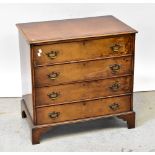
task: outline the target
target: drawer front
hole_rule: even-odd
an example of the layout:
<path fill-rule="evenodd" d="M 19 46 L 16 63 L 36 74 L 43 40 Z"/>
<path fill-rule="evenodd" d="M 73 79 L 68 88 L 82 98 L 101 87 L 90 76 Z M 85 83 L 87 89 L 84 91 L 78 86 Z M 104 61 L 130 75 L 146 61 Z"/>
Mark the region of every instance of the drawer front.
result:
<path fill-rule="evenodd" d="M 100 79 L 114 76 L 119 75 L 131 74 L 132 72 L 132 57 L 122 57 L 120 58 L 116 58 L 100 60 L 83 62 L 77 63 L 50 66 L 38 67 L 35 68 L 35 86 L 57 85 L 60 84 L 73 82 L 78 81 L 87 81 L 96 79 Z"/>
<path fill-rule="evenodd" d="M 48 87 L 36 88 L 35 92 L 36 94 L 36 106 L 47 105 L 53 104 L 66 103 L 83 100 L 92 99 L 102 97 L 117 95 L 126 93 L 130 93 L 132 89 L 132 78 L 131 76 L 128 76 L 124 77 L 110 79 L 102 80 L 97 80 L 89 82 L 74 83 L 74 84 L 63 85 Z"/>
<path fill-rule="evenodd" d="M 115 114 L 123 112 L 126 112 L 131 110 L 131 97 L 129 96 L 124 96 L 120 97 L 110 98 L 97 100 L 84 102 L 80 102 L 72 104 L 66 104 L 54 106 L 46 107 L 42 108 L 38 108 L 36 109 L 37 117 L 37 124 L 45 124 L 61 122 L 74 120 L 79 119 L 87 118 L 105 115 Z"/>
<path fill-rule="evenodd" d="M 59 43 L 48 45 L 34 46 L 33 48 L 34 56 L 34 60 L 36 65 L 42 65 L 46 64 L 61 63 L 66 62 L 83 60 L 101 58 L 107 57 L 124 55 L 133 53 L 133 44 L 132 37 L 129 35 L 124 35 L 126 36 L 109 38 L 94 40 L 84 41 L 65 43 Z"/>

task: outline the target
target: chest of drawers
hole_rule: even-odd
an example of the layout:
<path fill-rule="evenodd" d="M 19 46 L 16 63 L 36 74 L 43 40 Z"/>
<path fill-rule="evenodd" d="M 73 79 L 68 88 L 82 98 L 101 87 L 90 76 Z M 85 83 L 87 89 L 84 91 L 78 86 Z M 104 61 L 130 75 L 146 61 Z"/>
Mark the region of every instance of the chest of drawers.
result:
<path fill-rule="evenodd" d="M 30 125 L 32 133 L 32 143 L 35 144 L 39 143 L 41 135 L 50 128 L 58 125 L 72 123 L 81 122 L 98 119 L 98 118 L 115 116 L 127 121 L 128 128 L 135 128 L 135 113 L 133 110 L 133 89 L 134 67 L 134 57 L 135 35 L 137 31 L 128 26 L 119 20 L 112 16 L 103 16 L 101 17 L 91 17 L 87 18 L 40 22 L 17 24 L 19 31 L 19 39 L 21 63 L 22 89 L 22 95 L 21 107 L 22 117 L 27 119 Z"/>

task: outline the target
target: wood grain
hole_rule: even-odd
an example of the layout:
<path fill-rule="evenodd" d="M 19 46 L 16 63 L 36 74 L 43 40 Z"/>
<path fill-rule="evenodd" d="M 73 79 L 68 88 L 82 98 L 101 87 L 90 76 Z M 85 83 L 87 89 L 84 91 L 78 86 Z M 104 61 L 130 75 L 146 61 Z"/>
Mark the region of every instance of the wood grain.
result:
<path fill-rule="evenodd" d="M 40 139 L 43 133 L 55 126 L 66 124 L 82 122 L 84 123 L 86 121 L 94 120 L 103 118 L 112 117 L 117 117 L 122 118 L 125 120 L 130 121 L 131 125 L 134 124 L 135 120 L 131 119 L 130 120 L 131 116 L 135 114 L 133 111 L 123 112 L 112 114 L 96 116 L 87 118 L 72 120 L 61 122 L 47 124 L 37 125 L 33 125 L 33 123 L 31 119 L 30 115 L 24 102 L 23 101 L 22 99 L 21 101 L 21 109 L 22 115 L 24 112 L 24 118 L 26 118 L 28 122 L 31 129 L 32 135 L 32 144 L 38 144 L 40 143 Z M 130 128 L 134 127 L 133 126 L 129 126 L 130 124 L 128 124 L 129 129 Z M 123 118 L 127 118 L 128 118 L 128 120 L 126 119 Z M 135 118 L 135 117 L 131 117 L 133 118 Z"/>
<path fill-rule="evenodd" d="M 119 20 L 112 16 L 103 16 L 101 17 L 94 17 L 56 21 L 38 22 L 21 24 L 17 24 L 19 31 L 20 48 L 21 58 L 22 82 L 22 106 L 21 108 L 22 118 L 26 118 L 30 124 L 32 133 L 32 143 L 36 144 L 40 142 L 41 135 L 51 127 L 64 124 L 82 122 L 104 117 L 118 116 L 128 122 L 128 128 L 135 128 L 135 114 L 133 111 L 133 84 L 134 72 L 135 42 L 135 34 L 137 31 L 128 26 Z"/>
<path fill-rule="evenodd" d="M 90 81 L 96 79 L 101 79 L 124 75 L 133 73 L 132 66 L 132 57 L 122 57 L 120 58 L 115 58 L 107 59 L 103 60 L 91 61 L 76 63 L 60 65 L 49 66 L 39 67 L 35 68 L 35 86 L 38 87 L 48 86 L 53 85 L 57 85 L 62 84 L 75 82 L 80 81 Z M 121 68 L 117 70 L 113 70 L 115 65 L 121 66 L 119 67 Z M 53 75 L 57 77 L 54 79 L 52 79 L 48 76 L 53 76 Z"/>
<path fill-rule="evenodd" d="M 46 45 L 38 46 L 34 46 L 33 49 L 35 66 L 45 65 L 59 63 L 69 62 L 83 60 L 88 60 L 92 59 L 109 57 L 120 56 L 129 54 L 133 54 L 132 40 L 133 36 L 134 35 L 122 35 L 124 36 L 119 36 L 108 38 L 101 39 L 87 40 L 76 42 L 61 43 Z M 50 51 L 54 51 L 58 52 L 56 58 L 52 59 L 48 57 L 48 53 L 52 52 Z M 120 45 L 120 48 L 117 50 L 119 51 L 113 51 L 112 48 L 115 45 Z M 40 54 L 40 49 L 43 52 L 41 53 Z"/>
<path fill-rule="evenodd" d="M 123 34 L 134 33 L 138 32 L 116 18 L 112 16 L 101 16 L 99 17 L 80 18 L 78 19 L 58 20 L 53 21 L 35 22 L 29 23 L 17 24 L 17 26 L 25 36 L 26 40 L 30 43 L 36 43 L 43 42 L 56 41 L 72 39 L 83 38 L 94 37 L 105 36 Z"/>
<path fill-rule="evenodd" d="M 132 80 L 131 76 L 127 76 L 127 77 L 114 78 L 105 80 L 98 80 L 94 81 L 77 83 L 71 84 L 63 85 L 48 87 L 36 88 L 36 106 L 45 105 L 55 104 L 72 102 L 88 99 L 92 99 L 96 98 L 109 96 L 123 94 L 132 92 L 131 91 L 131 84 Z M 59 94 L 57 98 L 54 100 L 53 100 L 47 95 L 53 93 L 57 93 Z M 119 85 L 119 88 L 116 90 L 115 91 L 110 88 L 111 87 L 115 84 L 115 83 Z"/>
<path fill-rule="evenodd" d="M 93 101 L 83 102 L 72 104 L 67 104 L 56 106 L 52 106 L 44 108 L 37 108 L 37 124 L 42 125 L 40 124 L 45 124 L 52 123 L 61 122 L 69 120 L 73 120 L 85 118 L 93 117 L 102 115 L 115 114 L 117 113 L 130 111 L 130 96 L 124 96 L 122 97 L 110 98 L 106 99 L 102 99 Z M 56 118 L 50 118 L 49 115 L 52 112 L 59 112 L 59 116 Z M 114 110 L 113 110 L 109 107 L 114 104 L 114 103 L 119 105 L 118 109 Z"/>

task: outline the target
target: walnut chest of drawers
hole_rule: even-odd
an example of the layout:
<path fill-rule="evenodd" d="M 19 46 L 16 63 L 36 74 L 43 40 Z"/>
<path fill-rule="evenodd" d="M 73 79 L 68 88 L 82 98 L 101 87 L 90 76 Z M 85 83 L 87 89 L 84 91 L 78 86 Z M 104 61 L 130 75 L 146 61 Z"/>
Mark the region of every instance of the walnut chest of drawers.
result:
<path fill-rule="evenodd" d="M 22 88 L 22 94 L 23 94 L 21 103 L 22 117 L 27 119 L 31 127 L 32 133 L 32 143 L 35 144 L 39 143 L 41 135 L 50 128 L 57 125 L 80 122 L 98 119 L 98 118 L 115 116 L 124 120 L 127 121 L 128 128 L 135 128 L 135 114 L 133 110 L 133 88 L 134 66 L 134 57 L 135 35 L 137 31 L 112 16 L 102 16 L 100 17 L 92 17 L 86 18 L 51 21 L 17 24 L 19 31 L 19 39 L 21 62 Z"/>

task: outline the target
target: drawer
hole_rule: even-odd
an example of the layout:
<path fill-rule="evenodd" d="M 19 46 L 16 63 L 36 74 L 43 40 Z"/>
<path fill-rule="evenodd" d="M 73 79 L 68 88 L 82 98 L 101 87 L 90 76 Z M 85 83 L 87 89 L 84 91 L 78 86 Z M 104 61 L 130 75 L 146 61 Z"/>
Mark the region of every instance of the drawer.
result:
<path fill-rule="evenodd" d="M 92 117 L 102 116 L 104 115 L 117 114 L 122 112 L 126 112 L 131 110 L 131 97 L 129 96 L 121 96 L 123 97 L 118 97 L 112 98 L 102 99 L 91 101 L 80 102 L 72 104 L 66 104 L 54 106 L 46 107 L 42 108 L 38 108 L 36 109 L 37 119 L 37 124 L 46 124 L 55 123 L 80 119 Z"/>
<path fill-rule="evenodd" d="M 41 65 L 57 63 L 61 63 L 66 62 L 83 60 L 101 58 L 115 56 L 119 56 L 133 53 L 133 40 L 131 35 L 123 35 L 125 36 L 117 37 L 100 39 L 88 40 L 76 42 L 61 43 L 57 43 L 49 45 L 45 45 L 35 46 L 33 48 L 34 56 L 34 60 L 36 65 Z"/>
<path fill-rule="evenodd" d="M 87 81 L 97 79 L 101 79 L 119 75 L 132 74 L 132 57 L 122 57 L 120 58 L 114 58 L 101 60 L 91 61 L 76 63 L 67 64 L 61 65 L 47 66 L 41 67 L 36 67 L 35 70 L 35 86 L 37 86 L 42 87 L 40 86 L 56 85 L 61 84 L 74 82 L 77 81 Z"/>
<path fill-rule="evenodd" d="M 109 79 L 103 80 L 97 80 L 86 82 L 75 83 L 73 84 L 61 85 L 49 87 L 36 88 L 35 90 L 36 98 L 36 106 L 46 105 L 55 104 L 66 103 L 84 100 L 97 98 L 102 97 L 117 95 L 126 93 L 130 93 L 132 90 L 132 76 L 125 76 L 127 77 L 122 77 Z"/>

